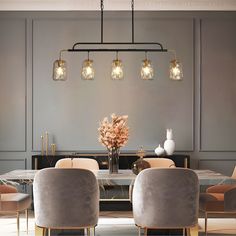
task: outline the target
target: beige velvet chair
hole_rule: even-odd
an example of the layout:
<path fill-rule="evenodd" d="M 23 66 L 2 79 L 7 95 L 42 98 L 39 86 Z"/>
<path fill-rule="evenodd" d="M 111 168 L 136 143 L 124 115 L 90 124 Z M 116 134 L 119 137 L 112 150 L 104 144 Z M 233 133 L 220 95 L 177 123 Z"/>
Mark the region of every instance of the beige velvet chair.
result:
<path fill-rule="evenodd" d="M 57 168 L 74 168 L 87 169 L 92 171 L 97 170 L 99 170 L 99 166 L 97 161 L 93 159 L 87 158 L 66 158 L 58 160 L 55 166 Z"/>
<path fill-rule="evenodd" d="M 223 184 L 221 185 L 217 185 L 207 188 L 206 193 L 201 193 L 200 196 L 200 210 L 204 212 L 205 214 L 205 235 L 207 235 L 207 219 L 209 215 L 213 213 L 218 214 L 222 214 L 229 213 L 236 214 L 236 185 L 231 185 Z M 233 176 L 231 177 L 236 179 L 236 165 L 235 167 L 232 175 Z"/>
<path fill-rule="evenodd" d="M 155 167 L 168 168 L 175 167 L 175 164 L 173 160 L 166 158 L 144 158 L 143 160 L 147 161 L 150 164 L 151 168 Z"/>
<path fill-rule="evenodd" d="M 17 217 L 17 235 L 19 235 L 20 227 L 20 212 L 25 211 L 26 217 L 26 221 L 27 233 L 28 235 L 28 208 L 30 207 L 31 203 L 31 198 L 29 194 L 19 193 L 15 187 L 8 185 L 0 185 L 0 213 L 1 213 L 7 214 L 16 213 Z"/>
<path fill-rule="evenodd" d="M 36 235 L 43 235 L 47 229 L 50 236 L 51 229 L 87 229 L 87 234 L 90 235 L 90 228 L 94 228 L 94 236 L 95 234 L 95 227 L 98 221 L 99 211 L 99 191 L 97 179 L 93 173 L 89 170 L 72 168 L 68 169 L 52 168 L 46 168 L 37 172 L 34 181 L 33 188 L 34 198 L 35 220 L 36 225 L 35 229 Z"/>
<path fill-rule="evenodd" d="M 189 235 L 198 235 L 198 214 L 199 192 L 199 187 L 198 178 L 195 172 L 189 169 L 181 168 L 149 168 L 140 172 L 135 180 L 133 192 L 133 214 L 135 223 L 139 229 L 139 235 L 142 228 L 147 236 L 147 229 L 181 229 L 185 230 L 186 228 Z"/>

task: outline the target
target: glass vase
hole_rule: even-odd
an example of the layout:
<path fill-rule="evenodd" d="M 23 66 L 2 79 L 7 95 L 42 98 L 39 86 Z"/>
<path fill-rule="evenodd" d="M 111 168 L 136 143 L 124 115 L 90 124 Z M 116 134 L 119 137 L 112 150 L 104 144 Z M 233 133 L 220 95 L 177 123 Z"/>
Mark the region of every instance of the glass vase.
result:
<path fill-rule="evenodd" d="M 114 148 L 108 151 L 108 162 L 109 174 L 116 174 L 118 173 L 119 165 L 119 149 L 116 149 Z"/>

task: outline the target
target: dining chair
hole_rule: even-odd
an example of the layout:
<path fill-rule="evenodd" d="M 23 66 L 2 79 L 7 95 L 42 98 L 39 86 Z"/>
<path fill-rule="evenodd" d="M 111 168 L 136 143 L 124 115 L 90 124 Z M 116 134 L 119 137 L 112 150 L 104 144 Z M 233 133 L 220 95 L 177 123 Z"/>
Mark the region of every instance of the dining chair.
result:
<path fill-rule="evenodd" d="M 187 229 L 188 235 L 198 235 L 198 221 L 199 187 L 198 178 L 195 172 L 189 169 L 183 168 L 149 168 L 140 172 L 135 180 L 133 192 L 133 214 L 135 223 L 139 230 L 139 236 L 141 232 L 143 228 L 146 236 L 148 229 L 183 229 L 183 230 Z"/>
<path fill-rule="evenodd" d="M 99 166 L 97 161 L 93 159 L 87 158 L 65 158 L 58 160 L 56 163 L 55 168 L 76 168 L 87 169 L 92 171 L 97 170 L 99 170 Z"/>
<path fill-rule="evenodd" d="M 45 235 L 46 230 L 48 231 L 48 235 L 50 236 L 51 230 L 64 229 L 87 229 L 87 235 L 90 235 L 90 228 L 94 228 L 94 236 L 95 234 L 95 227 L 98 221 L 99 211 L 99 192 L 98 183 L 96 178 L 92 171 L 84 169 L 73 169 L 46 168 L 41 170 L 36 174 L 33 185 L 35 220 L 36 227 L 35 228 L 36 235 Z"/>
<path fill-rule="evenodd" d="M 144 158 L 142 159 L 146 161 L 150 164 L 151 168 L 156 167 L 167 168 L 167 167 L 169 168 L 176 167 L 174 161 L 170 159 L 166 158 Z"/>
<path fill-rule="evenodd" d="M 230 214 L 236 214 L 236 184 L 231 185 L 227 184 L 222 184 L 220 185 L 215 185 L 210 187 L 206 189 L 206 193 L 202 193 L 200 194 L 199 207 L 202 212 L 204 212 L 205 216 L 205 235 L 207 235 L 207 230 L 208 218 L 209 214 L 223 214 L 227 213 Z M 231 177 L 235 179 L 236 179 L 236 165 L 235 167 Z"/>
<path fill-rule="evenodd" d="M 16 188 L 10 185 L 0 185 L 0 213 L 8 214 L 15 213 L 16 213 L 17 219 L 17 235 L 19 235 L 20 229 L 20 212 L 25 211 L 26 219 L 26 229 L 28 235 L 28 208 L 30 207 L 31 203 L 31 198 L 29 194 L 21 193 L 18 192 Z"/>

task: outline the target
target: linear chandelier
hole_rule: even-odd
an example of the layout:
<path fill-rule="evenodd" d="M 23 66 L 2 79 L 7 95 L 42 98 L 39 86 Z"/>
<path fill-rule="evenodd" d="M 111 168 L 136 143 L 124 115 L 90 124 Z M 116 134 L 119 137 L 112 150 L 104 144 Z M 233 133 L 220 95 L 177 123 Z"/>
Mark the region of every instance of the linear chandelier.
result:
<path fill-rule="evenodd" d="M 136 42 L 134 38 L 134 0 L 131 0 L 132 26 L 131 32 L 132 38 L 131 42 L 104 42 L 103 37 L 103 15 L 104 5 L 103 0 L 101 0 L 101 38 L 100 42 L 76 42 L 70 49 L 66 49 L 60 50 L 59 59 L 54 62 L 53 67 L 53 80 L 58 81 L 63 81 L 67 80 L 67 65 L 66 61 L 62 59 L 62 53 L 67 52 L 87 52 L 88 56 L 84 61 L 82 65 L 81 77 L 85 80 L 93 80 L 95 76 L 95 72 L 93 66 L 93 60 L 90 59 L 90 52 L 116 52 L 116 58 L 112 61 L 111 74 L 111 79 L 116 80 L 122 80 L 124 77 L 124 71 L 122 62 L 119 58 L 119 52 L 145 52 L 145 58 L 142 62 L 140 73 L 142 80 L 152 80 L 154 76 L 154 69 L 151 62 L 148 58 L 148 52 L 169 52 L 173 53 L 174 59 L 170 61 L 169 70 L 169 75 L 170 79 L 175 80 L 182 80 L 183 76 L 182 64 L 176 59 L 176 55 L 174 50 L 169 50 L 163 47 L 161 43 L 157 42 Z"/>

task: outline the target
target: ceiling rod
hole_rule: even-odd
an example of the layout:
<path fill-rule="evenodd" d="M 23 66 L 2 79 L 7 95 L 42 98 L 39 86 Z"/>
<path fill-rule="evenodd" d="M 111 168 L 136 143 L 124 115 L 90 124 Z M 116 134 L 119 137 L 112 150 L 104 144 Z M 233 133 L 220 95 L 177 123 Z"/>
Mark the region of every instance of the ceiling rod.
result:
<path fill-rule="evenodd" d="M 163 47 L 161 43 L 157 42 L 135 42 L 134 35 L 134 0 L 131 1 L 132 25 L 132 29 L 131 33 L 132 38 L 131 42 L 104 42 L 104 30 L 103 23 L 104 19 L 103 15 L 104 7 L 104 1 L 102 0 L 100 5 L 101 9 L 101 41 L 99 42 L 78 42 L 73 45 L 71 49 L 67 49 L 61 50 L 60 54 L 65 51 L 72 52 L 83 52 L 87 51 L 94 52 L 112 52 L 116 51 L 127 52 L 167 52 L 168 50 L 164 48 Z M 125 45 L 129 46 L 146 45 L 151 45 L 157 48 L 98 48 L 78 48 L 83 45 Z"/>

